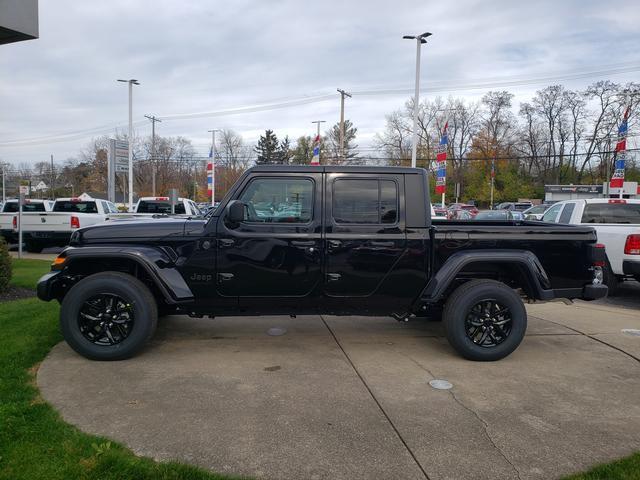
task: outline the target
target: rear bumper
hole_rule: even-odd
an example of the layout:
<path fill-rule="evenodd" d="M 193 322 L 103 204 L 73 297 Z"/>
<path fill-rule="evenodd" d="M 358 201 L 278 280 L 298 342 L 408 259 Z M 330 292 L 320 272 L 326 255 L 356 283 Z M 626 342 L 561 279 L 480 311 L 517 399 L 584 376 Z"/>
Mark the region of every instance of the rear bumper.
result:
<path fill-rule="evenodd" d="M 44 301 L 49 301 L 55 298 L 57 298 L 56 294 L 60 280 L 60 271 L 51 271 L 41 277 L 38 282 L 36 290 L 38 298 Z"/>
<path fill-rule="evenodd" d="M 624 260 L 623 263 L 623 273 L 626 275 L 631 275 L 636 276 L 640 275 L 640 261 Z"/>
<path fill-rule="evenodd" d="M 37 231 L 39 232 L 23 232 L 23 240 L 28 241 L 37 242 L 43 244 L 58 245 L 63 246 L 68 245 L 71 236 L 71 232 L 41 231 L 43 232 Z"/>
<path fill-rule="evenodd" d="M 548 290 L 544 291 L 540 299 L 546 301 L 550 301 L 556 299 L 580 299 L 590 301 L 606 297 L 608 293 L 608 287 L 603 284 L 588 284 L 581 288 L 572 288 Z"/>
<path fill-rule="evenodd" d="M 602 283 L 597 285 L 586 285 L 583 290 L 582 299 L 587 300 L 594 300 L 606 297 L 608 293 L 608 287 Z"/>
<path fill-rule="evenodd" d="M 3 229 L 1 230 L 0 231 L 0 235 L 6 239 L 7 243 L 16 243 L 17 241 L 17 233 L 15 232 L 11 229 Z"/>

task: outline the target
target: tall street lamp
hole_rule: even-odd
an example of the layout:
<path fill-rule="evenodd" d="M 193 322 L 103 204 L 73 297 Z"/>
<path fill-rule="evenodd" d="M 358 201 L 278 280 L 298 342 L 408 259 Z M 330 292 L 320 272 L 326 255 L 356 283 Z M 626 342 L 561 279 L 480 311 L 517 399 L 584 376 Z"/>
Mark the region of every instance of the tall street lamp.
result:
<path fill-rule="evenodd" d="M 413 128 L 412 149 L 412 154 L 411 167 L 416 168 L 418 134 L 417 133 L 419 98 L 420 63 L 421 44 L 427 43 L 426 38 L 433 34 L 426 32 L 422 34 L 413 36 L 407 35 L 403 36 L 403 39 L 409 39 L 416 40 L 417 47 L 416 56 L 416 74 L 415 85 L 414 108 Z"/>
<path fill-rule="evenodd" d="M 129 212 L 133 211 L 133 184 L 132 147 L 133 149 L 132 140 L 133 133 L 132 118 L 132 86 L 141 84 L 135 79 L 123 80 L 125 79 L 119 79 L 116 81 L 121 82 L 128 83 L 129 118 L 128 135 L 128 186 Z"/>

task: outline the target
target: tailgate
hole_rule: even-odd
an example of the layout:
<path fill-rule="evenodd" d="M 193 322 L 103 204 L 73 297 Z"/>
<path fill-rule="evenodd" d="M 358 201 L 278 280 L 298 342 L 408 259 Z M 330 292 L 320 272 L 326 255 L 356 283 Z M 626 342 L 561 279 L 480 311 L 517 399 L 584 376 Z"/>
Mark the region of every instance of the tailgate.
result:
<path fill-rule="evenodd" d="M 45 212 L 47 213 L 30 213 L 22 215 L 22 230 L 28 232 L 46 232 L 51 231 L 60 232 L 71 231 L 71 214 L 63 213 Z"/>

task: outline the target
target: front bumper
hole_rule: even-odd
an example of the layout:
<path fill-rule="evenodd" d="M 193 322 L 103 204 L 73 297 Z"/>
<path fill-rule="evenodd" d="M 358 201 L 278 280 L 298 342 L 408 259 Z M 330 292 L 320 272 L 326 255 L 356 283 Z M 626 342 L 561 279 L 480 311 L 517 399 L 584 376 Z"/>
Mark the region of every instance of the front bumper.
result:
<path fill-rule="evenodd" d="M 626 275 L 640 276 L 640 261 L 624 260 L 623 261 L 623 273 Z"/>
<path fill-rule="evenodd" d="M 50 271 L 39 279 L 36 290 L 38 298 L 44 301 L 49 301 L 57 297 L 58 289 L 60 282 L 60 271 Z"/>

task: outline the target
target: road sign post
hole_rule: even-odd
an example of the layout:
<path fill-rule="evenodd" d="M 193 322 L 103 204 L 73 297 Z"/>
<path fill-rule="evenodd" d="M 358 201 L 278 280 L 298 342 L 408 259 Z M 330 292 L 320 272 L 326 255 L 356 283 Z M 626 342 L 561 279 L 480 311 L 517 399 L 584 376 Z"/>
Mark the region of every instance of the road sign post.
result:
<path fill-rule="evenodd" d="M 18 258 L 23 258 L 23 243 L 22 220 L 23 205 L 24 203 L 25 197 L 29 192 L 29 185 L 19 185 L 19 203 L 17 224 L 18 230 Z"/>
<path fill-rule="evenodd" d="M 115 203 L 116 179 L 116 174 L 123 174 L 128 175 L 128 167 L 129 145 L 128 141 L 124 141 L 113 139 L 109 139 L 108 180 L 108 200 Z"/>
<path fill-rule="evenodd" d="M 171 207 L 171 214 L 174 215 L 175 213 L 175 207 L 178 201 L 178 193 L 177 189 L 173 188 L 169 190 L 169 195 Z"/>

